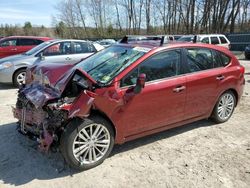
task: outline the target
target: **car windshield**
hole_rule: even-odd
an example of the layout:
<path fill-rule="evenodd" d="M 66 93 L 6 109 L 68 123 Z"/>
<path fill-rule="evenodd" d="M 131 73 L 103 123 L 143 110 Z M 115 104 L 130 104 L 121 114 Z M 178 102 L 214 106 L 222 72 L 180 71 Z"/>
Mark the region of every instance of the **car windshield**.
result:
<path fill-rule="evenodd" d="M 117 75 L 123 70 L 151 49 L 148 48 L 134 47 L 115 46 L 113 46 L 101 51 L 94 55 L 79 63 L 76 67 L 81 69 L 88 73 L 89 75 L 99 83 L 106 84 L 108 83 Z"/>
<path fill-rule="evenodd" d="M 190 37 L 182 37 L 177 40 L 177 41 L 190 42 L 193 40 L 193 37 L 189 36 Z"/>
<path fill-rule="evenodd" d="M 37 46 L 33 48 L 25 53 L 23 54 L 28 55 L 32 55 L 37 52 L 41 49 L 42 49 L 46 46 L 52 42 L 53 41 L 48 41 L 44 42 Z"/>

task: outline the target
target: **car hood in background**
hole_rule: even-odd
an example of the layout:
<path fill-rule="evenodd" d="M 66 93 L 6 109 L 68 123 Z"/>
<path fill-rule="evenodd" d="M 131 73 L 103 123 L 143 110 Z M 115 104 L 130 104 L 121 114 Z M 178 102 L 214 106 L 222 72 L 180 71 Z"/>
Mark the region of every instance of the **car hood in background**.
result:
<path fill-rule="evenodd" d="M 6 62 L 10 62 L 15 63 L 17 61 L 21 61 L 32 58 L 34 57 L 32 56 L 21 54 L 18 55 L 15 55 L 7 57 L 0 59 L 0 64 Z"/>
<path fill-rule="evenodd" d="M 12 62 L 17 60 L 29 57 L 31 56 L 20 54 L 16 55 L 10 56 L 9 57 L 5 57 L 0 59 L 0 63 L 2 63 L 8 61 Z"/>

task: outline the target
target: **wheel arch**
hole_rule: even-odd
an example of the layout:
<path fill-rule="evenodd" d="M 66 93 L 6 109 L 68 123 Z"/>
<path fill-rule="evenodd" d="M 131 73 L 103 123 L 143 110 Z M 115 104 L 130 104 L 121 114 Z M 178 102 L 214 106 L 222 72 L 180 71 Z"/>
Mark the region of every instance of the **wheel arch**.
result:
<path fill-rule="evenodd" d="M 110 124 L 114 132 L 114 137 L 116 141 L 117 131 L 116 127 L 112 121 L 105 113 L 101 111 L 96 109 L 92 109 L 90 115 L 91 116 L 98 116 L 108 121 Z"/>
<path fill-rule="evenodd" d="M 236 101 L 235 107 L 236 105 L 237 107 L 238 101 L 238 96 L 239 98 L 238 93 L 235 89 L 231 88 L 229 89 L 227 89 L 227 90 L 222 93 L 224 93 L 228 91 L 230 91 L 234 94 Z"/>
<path fill-rule="evenodd" d="M 229 88 L 225 90 L 218 95 L 214 103 L 214 104 L 211 109 L 209 113 L 209 117 L 211 117 L 212 114 L 218 100 L 219 100 L 220 96 L 224 94 L 225 92 L 230 91 L 233 93 L 236 99 L 236 101 L 235 108 L 237 106 L 238 102 L 239 95 L 238 94 L 237 90 L 233 88 Z"/>
<path fill-rule="evenodd" d="M 12 83 L 14 83 L 14 77 L 17 72 L 23 69 L 26 70 L 27 68 L 27 66 L 23 67 L 21 67 L 15 70 L 13 74 L 12 75 Z"/>

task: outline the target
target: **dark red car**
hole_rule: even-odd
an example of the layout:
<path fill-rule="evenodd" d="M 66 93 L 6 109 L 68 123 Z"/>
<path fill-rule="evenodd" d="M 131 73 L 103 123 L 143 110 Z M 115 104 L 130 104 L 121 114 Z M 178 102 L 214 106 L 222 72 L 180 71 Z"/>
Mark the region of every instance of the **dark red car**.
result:
<path fill-rule="evenodd" d="M 51 40 L 53 38 L 46 37 L 42 37 L 24 36 L 12 36 L 8 37 L 5 37 L 0 39 L 0 58 L 2 58 L 13 55 L 20 54 L 26 52 L 36 46 L 44 42 L 45 41 Z"/>
<path fill-rule="evenodd" d="M 127 141 L 199 120 L 211 117 L 215 122 L 220 123 L 227 121 L 231 116 L 242 95 L 245 82 L 244 77 L 244 68 L 230 51 L 222 47 L 204 44 L 169 44 L 160 46 L 154 42 L 140 43 L 126 43 L 125 39 L 122 44 L 117 44 L 95 54 L 79 63 L 72 68 L 68 65 L 38 66 L 27 74 L 33 81 L 20 90 L 16 106 L 13 110 L 14 115 L 19 121 L 20 131 L 25 134 L 32 134 L 39 138 L 39 148 L 46 151 L 51 147 L 59 146 L 63 155 L 70 166 L 81 170 L 85 170 L 97 166 L 107 158 L 115 144 L 121 144 Z"/>

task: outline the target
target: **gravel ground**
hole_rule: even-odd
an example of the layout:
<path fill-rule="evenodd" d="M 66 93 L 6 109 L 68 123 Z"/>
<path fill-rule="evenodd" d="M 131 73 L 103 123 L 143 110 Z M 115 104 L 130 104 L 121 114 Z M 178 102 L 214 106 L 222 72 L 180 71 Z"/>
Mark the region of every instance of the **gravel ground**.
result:
<path fill-rule="evenodd" d="M 115 146 L 111 156 L 101 165 L 93 169 L 79 173 L 72 170 L 67 167 L 59 153 L 53 153 L 43 154 L 38 152 L 34 143 L 16 132 L 15 120 L 12 115 L 11 106 L 15 104 L 17 90 L 8 85 L 0 85 L 0 187 L 10 187 L 14 186 L 27 187 L 68 187 L 72 188 L 79 187 L 183 187 L 250 187 L 250 61 L 245 61 L 241 60 L 241 62 L 246 68 L 246 84 L 244 94 L 232 117 L 228 122 L 221 124 L 215 124 L 211 121 L 205 120 L 194 123 L 140 139 L 126 143 L 120 146 Z"/>

